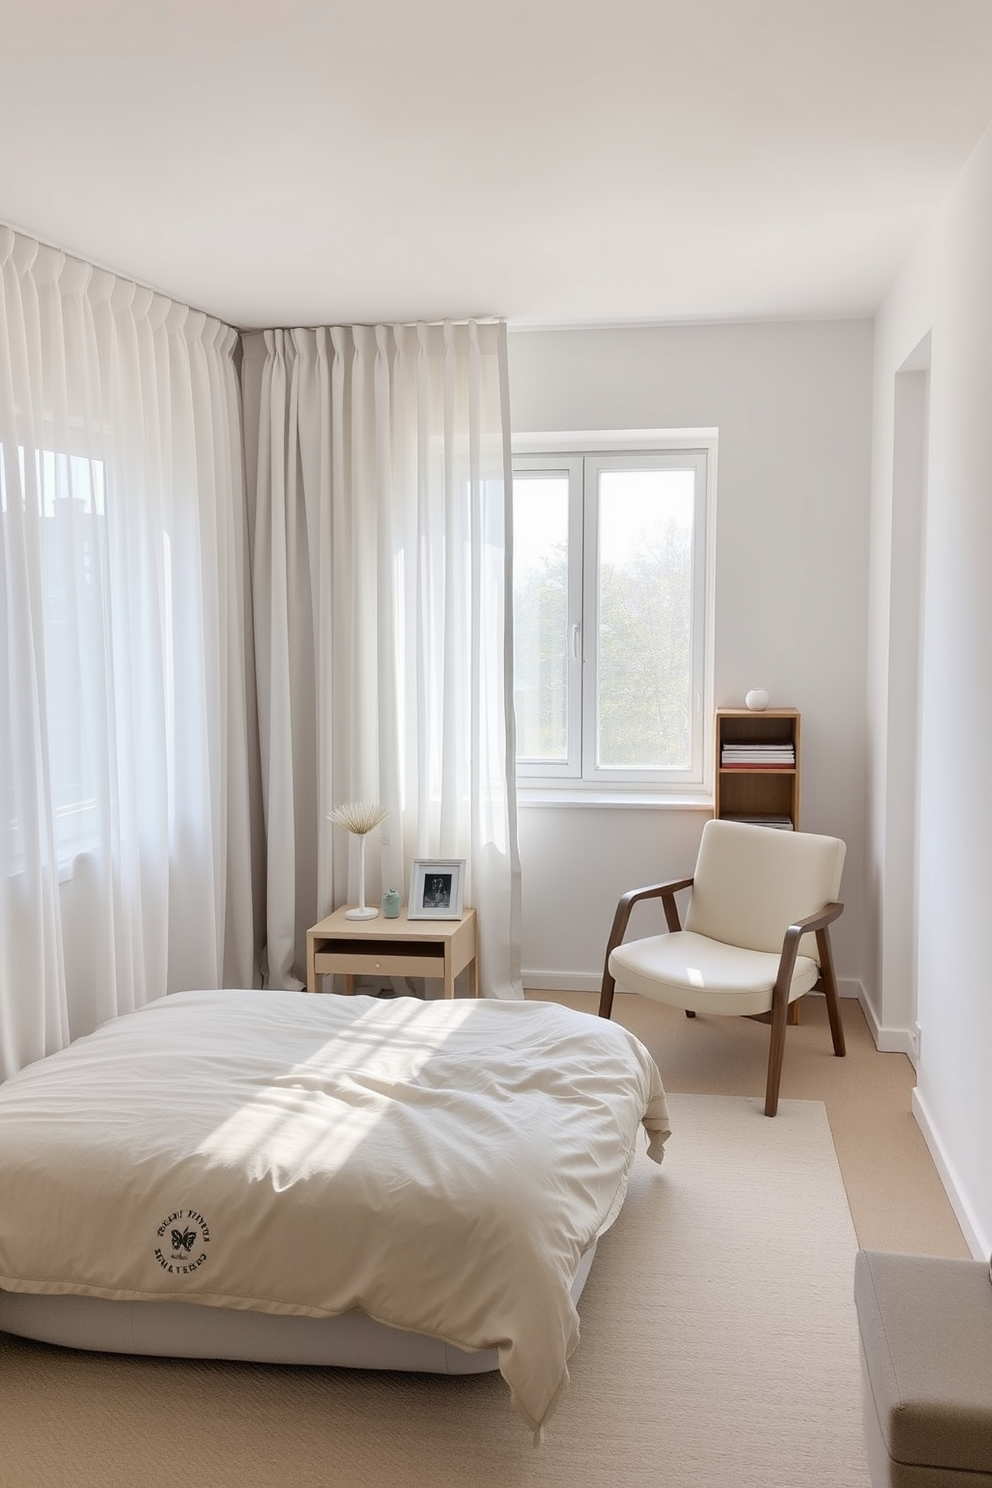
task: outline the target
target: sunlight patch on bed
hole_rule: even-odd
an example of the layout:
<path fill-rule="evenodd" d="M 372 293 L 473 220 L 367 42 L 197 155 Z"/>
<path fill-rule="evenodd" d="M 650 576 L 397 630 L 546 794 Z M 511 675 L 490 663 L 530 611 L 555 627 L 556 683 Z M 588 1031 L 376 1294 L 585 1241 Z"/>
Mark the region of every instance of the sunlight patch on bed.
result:
<path fill-rule="evenodd" d="M 447 1020 L 432 1027 L 424 1009 L 437 1005 L 406 997 L 391 1004 L 375 1003 L 304 1061 L 272 1077 L 251 1099 L 239 1107 L 198 1146 L 198 1153 L 222 1165 L 248 1165 L 255 1179 L 267 1178 L 278 1190 L 306 1177 L 318 1162 L 322 1170 L 342 1168 L 426 1065 L 471 1016 L 472 1004 L 445 1003 Z M 396 1040 L 405 1029 L 411 1032 L 410 1040 Z"/>

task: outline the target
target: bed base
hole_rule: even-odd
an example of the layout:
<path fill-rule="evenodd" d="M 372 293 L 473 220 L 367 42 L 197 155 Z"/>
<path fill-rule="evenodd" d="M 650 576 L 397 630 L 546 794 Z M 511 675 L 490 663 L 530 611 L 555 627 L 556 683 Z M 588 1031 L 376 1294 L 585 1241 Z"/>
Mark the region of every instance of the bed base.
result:
<path fill-rule="evenodd" d="M 435 1338 L 381 1324 L 358 1310 L 330 1318 L 263 1313 L 170 1301 L 122 1301 L 70 1294 L 32 1294 L 0 1290 L 0 1330 L 45 1343 L 91 1351 L 183 1358 L 198 1358 L 462 1375 L 498 1370 L 497 1350 L 467 1351 Z M 596 1242 L 584 1253 L 570 1293 L 577 1304 L 595 1255 Z"/>

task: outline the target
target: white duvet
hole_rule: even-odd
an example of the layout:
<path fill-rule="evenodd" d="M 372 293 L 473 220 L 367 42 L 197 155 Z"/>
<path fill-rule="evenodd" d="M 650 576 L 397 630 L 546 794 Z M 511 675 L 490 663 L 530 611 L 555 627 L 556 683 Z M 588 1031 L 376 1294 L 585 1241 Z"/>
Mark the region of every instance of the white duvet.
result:
<path fill-rule="evenodd" d="M 536 1432 L 549 1419 L 567 1379 L 567 1360 L 578 1339 L 578 1319 L 569 1291 L 582 1254 L 617 1214 L 642 1123 L 650 1155 L 660 1162 L 670 1126 L 660 1076 L 644 1046 L 618 1024 L 548 1003 L 322 996 L 291 992 L 223 991 L 175 993 L 112 1023 L 0 1085 L 0 1287 L 15 1291 L 86 1294 L 117 1299 L 166 1299 L 267 1312 L 329 1316 L 359 1308 L 384 1323 L 441 1338 L 464 1349 L 495 1349 L 517 1408 Z"/>

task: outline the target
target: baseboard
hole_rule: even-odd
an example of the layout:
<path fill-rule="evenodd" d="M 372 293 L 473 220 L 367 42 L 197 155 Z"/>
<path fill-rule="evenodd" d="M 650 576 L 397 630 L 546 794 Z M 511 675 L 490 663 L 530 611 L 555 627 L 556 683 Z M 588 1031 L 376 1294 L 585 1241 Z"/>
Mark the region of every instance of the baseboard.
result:
<path fill-rule="evenodd" d="M 600 993 L 603 973 L 584 973 L 573 971 L 549 972 L 525 971 L 521 974 L 525 990 L 536 991 L 590 992 Z M 838 978 L 838 993 L 843 998 L 858 998 L 864 1007 L 863 991 L 859 980 Z"/>
<path fill-rule="evenodd" d="M 976 1260 L 986 1261 L 992 1253 L 992 1235 L 981 1235 L 977 1222 L 956 1178 L 955 1172 L 932 1121 L 925 1103 L 917 1087 L 912 1090 L 911 1103 L 913 1114 L 920 1128 L 968 1247 Z"/>
<path fill-rule="evenodd" d="M 598 993 L 601 989 L 603 974 L 570 972 L 548 973 L 523 971 L 522 980 L 525 990 L 538 991 L 591 992 Z"/>
<path fill-rule="evenodd" d="M 901 1026 L 887 1026 L 880 1024 L 873 1008 L 869 1002 L 862 987 L 858 994 L 862 1009 L 876 1048 L 881 1052 L 897 1052 L 905 1054 L 916 1068 L 916 1051 L 911 1030 Z"/>

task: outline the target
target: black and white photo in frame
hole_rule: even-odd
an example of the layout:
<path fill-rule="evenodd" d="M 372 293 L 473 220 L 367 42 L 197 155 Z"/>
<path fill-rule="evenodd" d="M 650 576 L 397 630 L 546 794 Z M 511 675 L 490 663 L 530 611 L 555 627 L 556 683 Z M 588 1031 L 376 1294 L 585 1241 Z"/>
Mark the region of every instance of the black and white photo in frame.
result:
<path fill-rule="evenodd" d="M 435 860 L 416 860 L 413 865 L 407 915 L 411 919 L 460 919 L 463 907 L 465 860 L 439 859 Z"/>

